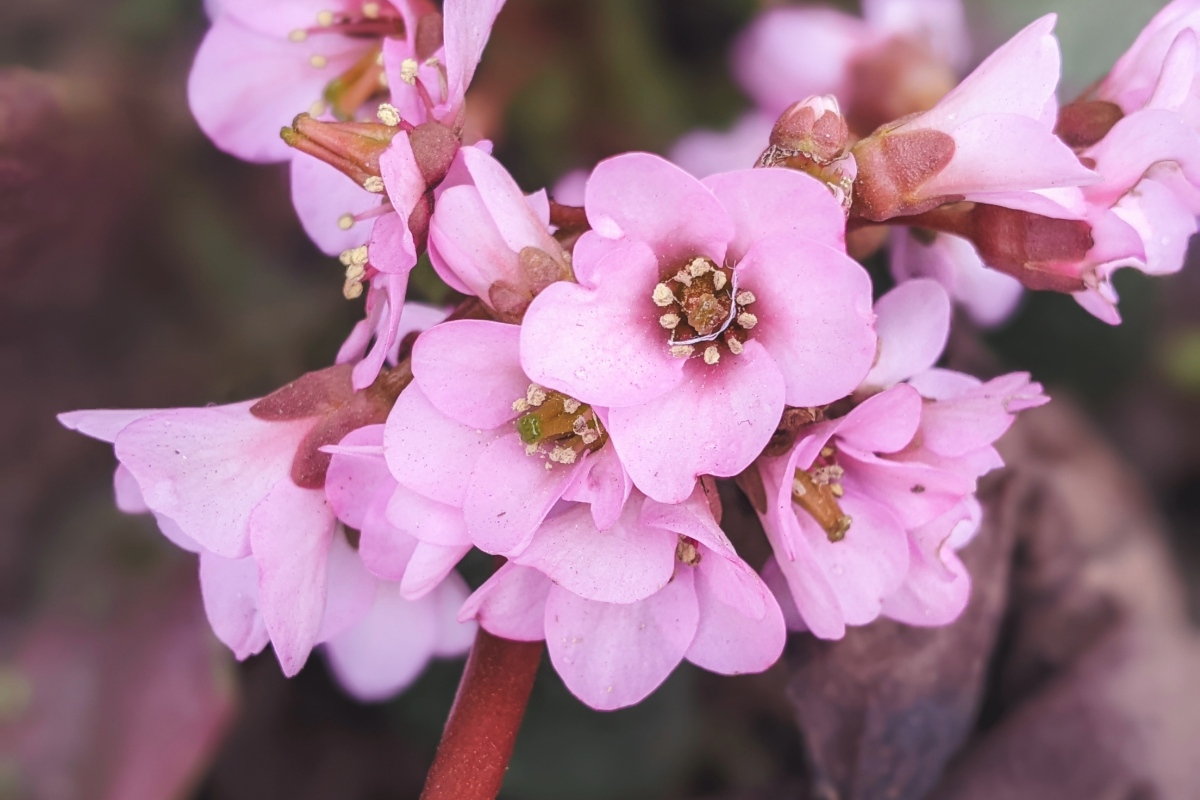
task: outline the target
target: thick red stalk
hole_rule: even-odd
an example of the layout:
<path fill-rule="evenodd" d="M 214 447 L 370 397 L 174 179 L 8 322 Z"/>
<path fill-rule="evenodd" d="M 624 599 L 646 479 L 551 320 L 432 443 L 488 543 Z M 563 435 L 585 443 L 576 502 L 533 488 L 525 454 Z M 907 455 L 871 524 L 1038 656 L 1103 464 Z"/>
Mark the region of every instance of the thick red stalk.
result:
<path fill-rule="evenodd" d="M 493 800 L 499 794 L 529 697 L 544 647 L 543 642 L 521 642 L 498 638 L 480 628 L 468 659 L 435 759 L 427 777 L 421 800 Z"/>

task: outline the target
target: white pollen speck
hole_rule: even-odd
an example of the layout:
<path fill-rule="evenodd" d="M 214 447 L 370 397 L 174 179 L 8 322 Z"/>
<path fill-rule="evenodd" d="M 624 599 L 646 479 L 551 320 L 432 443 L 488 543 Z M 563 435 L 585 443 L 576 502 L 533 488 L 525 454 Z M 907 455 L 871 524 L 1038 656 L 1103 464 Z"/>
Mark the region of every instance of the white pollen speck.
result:
<path fill-rule="evenodd" d="M 328 10 L 323 10 L 317 14 L 317 21 L 319 25 L 327 27 L 333 24 L 334 18 L 334 13 Z"/>
<path fill-rule="evenodd" d="M 731 336 L 726 342 L 731 353 L 736 356 L 742 354 L 744 351 L 744 347 L 741 341 Z"/>
<path fill-rule="evenodd" d="M 363 285 L 360 281 L 348 279 L 344 284 L 343 289 L 343 294 L 346 300 L 354 300 L 361 296 L 363 292 Z"/>
<path fill-rule="evenodd" d="M 744 306 L 752 304 L 757 300 L 753 292 L 747 290 L 738 293 L 736 297 L 736 302 L 741 305 Z"/>
<path fill-rule="evenodd" d="M 714 288 L 719 291 L 724 288 L 728 281 L 728 277 L 723 271 L 718 270 L 714 273 L 713 280 Z"/>
<path fill-rule="evenodd" d="M 378 176 L 370 176 L 363 182 L 363 188 L 372 193 L 382 193 L 384 190 L 384 182 L 382 178 Z"/>
<path fill-rule="evenodd" d="M 552 462 L 547 461 L 544 465 L 544 466 L 547 471 L 552 470 L 553 466 Z"/>
<path fill-rule="evenodd" d="M 583 416 L 577 416 L 572 422 L 572 430 L 574 434 L 582 437 L 587 433 L 589 429 L 587 421 Z"/>
<path fill-rule="evenodd" d="M 306 31 L 302 29 L 297 29 L 289 32 L 289 40 L 293 42 L 303 42 L 309 37 Z"/>
<path fill-rule="evenodd" d="M 668 286 L 664 283 L 658 283 L 655 288 L 652 295 L 652 299 L 655 304 L 660 307 L 665 307 L 671 305 L 675 300 L 674 294 Z"/>
<path fill-rule="evenodd" d="M 403 60 L 401 64 L 400 77 L 403 82 L 411 86 L 415 85 L 418 72 L 418 63 L 413 59 L 409 58 Z"/>
<path fill-rule="evenodd" d="M 553 449 L 549 455 L 549 459 L 554 462 L 568 465 L 574 463 L 577 455 L 575 451 L 565 446 L 558 446 Z"/>
<path fill-rule="evenodd" d="M 563 408 L 565 413 L 572 414 L 576 412 L 581 406 L 581 402 L 572 398 L 564 398 L 563 403 Z"/>
<path fill-rule="evenodd" d="M 343 214 L 338 218 L 337 223 L 340 230 L 348 230 L 353 226 L 355 221 L 353 215 L 349 214 Z"/>
<path fill-rule="evenodd" d="M 753 314 L 748 312 L 744 312 L 738 315 L 737 320 L 738 325 L 747 330 L 752 328 L 757 324 L 758 318 Z"/>
<path fill-rule="evenodd" d="M 671 330 L 675 329 L 681 321 L 681 319 L 679 315 L 672 313 L 668 313 L 661 316 L 659 320 L 660 326 L 666 329 Z"/>
<path fill-rule="evenodd" d="M 326 56 L 318 54 L 314 54 L 310 59 L 311 66 L 318 69 L 326 67 L 328 63 L 328 60 Z"/>
<path fill-rule="evenodd" d="M 363 16 L 369 19 L 373 19 L 378 18 L 380 11 L 380 5 L 376 2 L 368 2 L 363 4 L 362 9 Z"/>
<path fill-rule="evenodd" d="M 539 445 L 535 443 L 526 445 L 525 450 L 526 454 L 530 456 L 536 455 L 539 451 Z"/>
<path fill-rule="evenodd" d="M 584 445 L 590 445 L 599 439 L 599 434 L 590 429 L 581 435 Z"/>
<path fill-rule="evenodd" d="M 713 365 L 719 362 L 720 356 L 720 352 L 716 345 L 710 345 L 705 350 L 703 354 L 703 358 L 706 364 Z"/>
<path fill-rule="evenodd" d="M 393 105 L 389 103 L 384 103 L 379 106 L 377 113 L 377 118 L 384 124 L 390 126 L 395 126 L 399 124 L 401 118 L 398 109 Z"/>
<path fill-rule="evenodd" d="M 677 358 L 688 358 L 693 352 L 695 348 L 691 345 L 678 345 L 670 348 L 671 355 Z"/>

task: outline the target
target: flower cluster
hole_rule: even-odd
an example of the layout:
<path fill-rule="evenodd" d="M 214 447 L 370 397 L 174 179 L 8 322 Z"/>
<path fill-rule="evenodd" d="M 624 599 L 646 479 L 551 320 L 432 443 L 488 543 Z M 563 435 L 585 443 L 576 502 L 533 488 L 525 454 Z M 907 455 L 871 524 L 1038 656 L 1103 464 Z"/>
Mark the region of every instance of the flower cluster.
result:
<path fill-rule="evenodd" d="M 289 676 L 322 644 L 336 674 L 358 697 L 381 698 L 408 684 L 431 657 L 464 652 L 477 625 L 501 638 L 545 642 L 553 665 L 572 692 L 596 709 L 625 707 L 649 695 L 683 659 L 721 674 L 761 672 L 780 657 L 788 627 L 831 639 L 881 616 L 926 627 L 951 623 L 967 604 L 971 579 L 956 553 L 980 528 L 977 481 L 1002 463 L 994 445 L 1018 413 L 1048 400 L 1025 372 L 983 380 L 939 367 L 956 298 L 987 323 L 1008 314 L 1018 285 L 1073 293 L 1092 313 L 1116 322 L 1111 271 L 1129 265 L 1157 275 L 1178 269 L 1200 205 L 1195 77 L 1200 3 L 1175 0 L 1089 95 L 1060 109 L 1055 98 L 1060 65 L 1052 15 L 1034 22 L 955 85 L 968 51 L 956 2 L 866 1 L 864 20 L 822 9 L 767 11 L 737 47 L 737 73 L 763 109 L 729 138 L 710 135 L 676 151 L 692 171 L 646 152 L 614 155 L 589 172 L 577 207 L 523 191 L 484 141 L 466 142 L 466 93 L 503 0 L 446 0 L 441 11 L 423 0 L 219 0 L 193 70 L 190 93 L 197 120 L 219 146 L 246 159 L 291 161 L 295 207 L 316 244 L 342 261 L 346 298 L 365 296 L 365 313 L 332 365 L 254 401 L 194 409 L 68 412 L 62 423 L 115 446 L 117 502 L 124 511 L 152 513 L 169 540 L 199 555 L 204 602 L 215 633 L 242 659 L 270 644 Z M 774 553 L 763 565 L 746 563 L 723 528 L 719 484 L 745 493 Z M 409 273 L 423 254 L 462 302 L 452 311 L 405 302 Z M 884 241 L 891 225 L 897 287 L 877 298 L 857 255 Z M 497 557 L 493 575 L 471 592 L 455 568 L 472 548 Z"/>

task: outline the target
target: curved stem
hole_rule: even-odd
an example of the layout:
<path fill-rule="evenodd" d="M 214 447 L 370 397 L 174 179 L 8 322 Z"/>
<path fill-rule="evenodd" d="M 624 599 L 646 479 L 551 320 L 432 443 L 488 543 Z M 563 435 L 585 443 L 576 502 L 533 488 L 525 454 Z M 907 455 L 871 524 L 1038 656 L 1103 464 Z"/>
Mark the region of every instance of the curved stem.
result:
<path fill-rule="evenodd" d="M 498 638 L 479 628 L 437 752 L 420 800 L 494 800 L 501 788 L 544 647 L 543 642 L 521 642 Z"/>

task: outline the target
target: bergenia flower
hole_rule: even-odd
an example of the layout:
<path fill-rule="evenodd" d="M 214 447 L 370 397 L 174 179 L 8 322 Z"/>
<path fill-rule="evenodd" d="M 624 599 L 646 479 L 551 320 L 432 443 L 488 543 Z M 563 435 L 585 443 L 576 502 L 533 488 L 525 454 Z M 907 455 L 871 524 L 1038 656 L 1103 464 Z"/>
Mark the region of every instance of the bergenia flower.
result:
<path fill-rule="evenodd" d="M 968 200 L 1040 213 L 1052 206 L 1038 192 L 1095 183 L 1098 176 L 1081 164 L 1074 152 L 1054 134 L 1057 86 L 1061 59 L 1057 42 L 1052 33 L 1056 18 L 1053 14 L 1040 18 L 1003 45 L 929 111 L 888 124 L 854 147 L 859 172 L 855 187 L 855 212 L 872 221 L 922 213 L 952 200 Z"/>
<path fill-rule="evenodd" d="M 475 619 L 494 635 L 528 641 L 545 639 L 552 663 L 570 691 L 593 708 L 607 710 L 631 705 L 648 696 L 684 659 L 716 673 L 737 674 L 760 672 L 779 659 L 786 632 L 780 608 L 766 585 L 738 556 L 714 519 L 700 489 L 681 504 L 664 505 L 635 492 L 627 504 L 620 523 L 607 531 L 596 529 L 586 508 L 571 508 L 547 521 L 523 554 L 501 567 L 464 605 L 459 619 Z"/>
<path fill-rule="evenodd" d="M 1010 318 L 1018 306 L 1023 293 L 1023 286 L 1012 276 L 986 267 L 975 248 L 968 240 L 949 234 L 900 228 L 892 232 L 890 243 L 890 264 L 893 277 L 899 282 L 917 278 L 929 278 L 937 281 L 979 327 L 988 328 L 998 326 Z"/>
<path fill-rule="evenodd" d="M 551 509 L 562 499 L 587 501 L 599 527 L 607 530 L 619 517 L 632 487 L 611 445 L 602 410 L 532 382 L 522 368 L 518 350 L 519 327 L 490 321 L 464 320 L 444 323 L 420 335 L 412 351 L 413 382 L 401 395 L 388 419 L 384 444 L 388 465 L 398 484 L 436 506 L 436 516 L 447 530 L 463 524 L 471 542 L 486 552 L 509 555 L 525 546 Z M 424 539 L 437 535 L 414 530 L 412 535 Z M 403 529 L 405 522 L 392 518 Z"/>
<path fill-rule="evenodd" d="M 532 382 L 585 403 L 608 409 L 607 431 L 622 463 L 639 489 L 660 502 L 680 502 L 691 495 L 698 475 L 732 476 L 749 466 L 773 434 L 785 405 L 810 406 L 832 402 L 853 390 L 869 368 L 875 349 L 868 276 L 844 251 L 844 213 L 827 188 L 806 175 L 781 169 L 747 170 L 712 176 L 702 183 L 660 157 L 630 153 L 599 164 L 588 181 L 585 206 L 592 229 L 576 243 L 572 263 L 578 283 L 554 282 L 532 301 L 521 329 L 521 361 Z"/>

